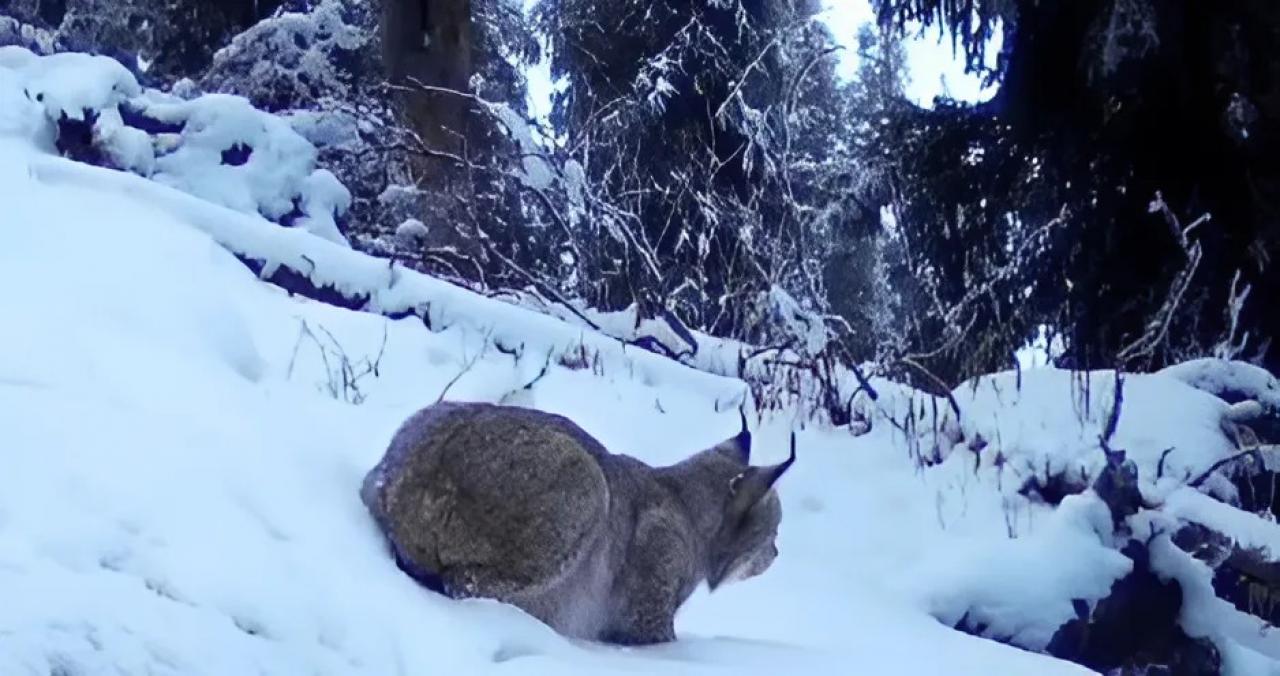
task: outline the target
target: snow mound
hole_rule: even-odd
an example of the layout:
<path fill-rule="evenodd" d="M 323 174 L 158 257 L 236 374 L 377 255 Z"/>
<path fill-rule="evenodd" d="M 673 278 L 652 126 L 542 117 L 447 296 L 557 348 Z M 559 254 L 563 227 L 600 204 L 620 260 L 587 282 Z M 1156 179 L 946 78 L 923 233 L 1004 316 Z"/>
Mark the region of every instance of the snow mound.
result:
<path fill-rule="evenodd" d="M 258 213 L 268 219 L 294 225 L 335 243 L 347 244 L 334 219 L 350 207 L 351 195 L 328 170 L 315 169 L 316 149 L 281 118 L 258 111 L 243 98 L 228 95 L 210 94 L 189 101 L 157 102 L 147 104 L 140 112 L 156 120 L 182 128 L 172 151 L 157 159 L 155 180 L 214 203 L 246 213 Z"/>
<path fill-rule="evenodd" d="M 1280 532 L 1269 522 L 1189 487 L 1240 451 L 1222 427 L 1231 407 L 1204 378 L 1195 379 L 1196 388 L 1175 374 L 1236 373 L 1233 384 L 1256 396 L 1268 381 L 1245 365 L 1194 363 L 1151 375 L 1064 371 L 1048 367 L 979 377 L 940 397 L 874 377 L 868 382 L 878 395 L 858 394 L 854 409 L 870 428 L 858 441 L 897 448 L 920 469 L 926 497 L 931 493 L 937 524 L 950 536 L 961 536 L 952 553 L 923 562 L 904 591 L 941 622 L 984 637 L 1038 651 L 1064 649 L 1063 631 L 1073 622 L 1112 622 L 1102 631 L 1116 632 L 1117 611 L 1149 577 L 1176 581 L 1184 601 L 1180 614 L 1166 619 L 1192 639 L 1206 639 L 1220 652 L 1224 673 L 1259 673 L 1244 665 L 1280 667 L 1280 638 L 1266 631 L 1267 624 L 1216 596 L 1215 572 L 1170 541 L 1186 524 L 1200 524 L 1230 535 L 1240 546 L 1280 552 Z M 1203 482 L 1229 501 L 1235 491 L 1225 479 Z M 998 529 L 1006 536 L 975 547 L 974 539 L 991 538 Z M 1133 487 L 1116 486 L 1116 468 Z M 947 547 L 945 535 L 935 546 Z"/>
<path fill-rule="evenodd" d="M 1008 373 L 986 376 L 958 388 L 953 394 L 960 400 L 965 438 L 987 440 L 982 460 L 994 464 L 1000 454 L 1017 483 L 1035 477 L 1046 483 L 1052 475 L 1076 473 L 1091 483 L 1106 462 L 1100 443 L 1114 423 L 1108 443 L 1111 448 L 1123 450 L 1136 463 L 1140 479 L 1153 488 L 1163 478 L 1180 483 L 1208 469 L 1215 462 L 1235 452 L 1235 447 L 1219 424 L 1226 405 L 1224 401 L 1163 375 L 1125 374 L 1118 385 L 1116 372 L 1072 372 L 1042 367 L 1022 374 Z M 1169 425 L 1169 415 L 1176 410 L 1180 424 Z"/>
<path fill-rule="evenodd" d="M 141 88 L 128 70 L 113 59 L 77 53 L 62 53 L 39 57 L 21 47 L 5 47 L 0 55 L 0 62 L 4 67 L 19 70 L 26 95 L 41 105 L 50 121 L 55 122 L 64 117 L 74 120 L 85 120 L 88 115 L 95 115 L 101 110 L 114 108 L 126 100 L 141 94 Z"/>
<path fill-rule="evenodd" d="M 152 90 L 144 91 L 130 72 L 111 58 L 73 53 L 39 56 L 21 47 L 0 47 L 0 72 L 4 72 L 0 96 L 14 105 L 6 121 L 25 136 L 77 159 L 133 172 L 244 213 L 254 213 L 284 225 L 295 226 L 338 244 L 347 245 L 337 221 L 350 207 L 351 195 L 330 172 L 316 167 L 317 150 L 285 120 L 256 109 L 244 98 L 213 93 L 187 100 Z M 20 96 L 43 110 L 43 121 L 34 117 L 32 106 L 18 103 Z"/>
<path fill-rule="evenodd" d="M 1007 540 L 989 548 L 973 552 L 971 560 L 960 566 L 950 565 L 928 573 L 929 582 L 924 588 L 931 613 L 945 624 L 981 627 L 981 633 L 1034 650 L 1044 650 L 1059 627 L 1077 616 L 1075 601 L 1094 603 L 1107 596 L 1113 583 L 1132 570 L 1132 561 L 1111 547 L 1111 527 L 1107 507 L 1095 496 L 1069 495 L 1045 522 L 1024 538 Z"/>

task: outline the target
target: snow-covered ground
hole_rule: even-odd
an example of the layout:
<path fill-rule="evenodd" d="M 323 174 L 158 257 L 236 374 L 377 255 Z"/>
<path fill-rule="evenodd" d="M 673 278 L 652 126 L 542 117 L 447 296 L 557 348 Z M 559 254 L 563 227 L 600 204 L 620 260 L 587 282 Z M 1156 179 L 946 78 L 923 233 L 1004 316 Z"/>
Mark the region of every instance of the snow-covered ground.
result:
<path fill-rule="evenodd" d="M 1077 674 L 1081 667 L 955 631 L 948 626 L 966 615 L 1023 645 L 1042 648 L 1057 627 L 1075 615 L 1071 600 L 1097 601 L 1132 564 L 1114 549 L 1106 507 L 1091 493 L 1066 498 L 1058 509 L 1027 501 L 1016 489 L 1047 466 L 1098 468 L 1097 441 L 1114 385 L 1101 374 L 1084 387 L 1078 376 L 1049 370 L 994 376 L 956 390 L 964 439 L 985 438 L 985 451 L 947 446 L 929 468 L 919 461 L 949 430 L 897 425 L 936 404 L 883 382 L 878 402 L 861 402 L 873 429 L 862 436 L 811 427 L 799 433 L 800 459 L 779 485 L 784 507 L 777 563 L 763 576 L 716 591 L 699 590 L 677 618 L 678 642 L 650 648 L 624 649 L 567 640 L 515 609 L 488 601 L 451 601 L 420 588 L 397 569 L 357 494 L 361 480 L 406 415 L 442 396 L 532 406 L 568 415 L 612 449 L 659 465 L 672 462 L 737 432 L 737 410 L 722 405 L 742 384 L 671 365 L 660 370 L 647 352 L 582 364 L 530 349 L 515 355 L 496 347 L 491 323 L 394 320 L 294 298 L 261 281 L 210 234 L 211 223 L 280 230 L 280 226 L 233 209 L 235 199 L 202 202 L 160 182 L 135 191 L 138 178 L 57 158 L 49 146 L 49 118 L 25 96 L 22 71 L 0 64 L 0 589 L 0 674 L 369 674 L 540 673 Z M 1157 375 L 1131 378 L 1113 444 L 1127 449 L 1146 475 L 1170 446 L 1165 474 L 1178 477 L 1206 466 L 1232 450 L 1217 424 L 1225 403 L 1174 378 Z M 485 314 L 534 345 L 558 345 L 556 322 L 517 307 L 495 314 L 490 301 L 458 290 L 432 316 Z M 1228 666 L 1240 674 L 1280 656 L 1280 641 L 1262 635 L 1227 654 Z M 780 459 L 796 420 L 776 415 L 755 432 L 760 463 Z M 1154 497 L 1177 488 L 1172 479 L 1144 486 Z"/>

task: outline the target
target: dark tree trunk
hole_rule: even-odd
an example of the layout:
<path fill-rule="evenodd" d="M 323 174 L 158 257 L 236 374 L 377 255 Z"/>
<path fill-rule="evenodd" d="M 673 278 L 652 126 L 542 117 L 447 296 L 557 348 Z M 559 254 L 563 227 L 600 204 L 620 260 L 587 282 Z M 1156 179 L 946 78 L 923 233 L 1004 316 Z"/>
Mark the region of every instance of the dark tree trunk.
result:
<path fill-rule="evenodd" d="M 401 90 L 398 101 L 406 121 L 430 151 L 469 158 L 475 149 L 467 143 L 475 138 L 472 102 L 460 93 L 469 92 L 469 81 L 475 69 L 475 46 L 473 38 L 471 0 L 384 0 L 381 31 L 384 63 L 388 80 L 410 91 Z M 466 201 L 471 197 L 472 187 L 465 177 L 467 172 L 454 161 L 437 157 L 420 157 L 417 162 L 421 188 L 436 194 Z M 423 221 L 440 227 L 430 227 L 424 245 L 431 248 L 451 248 L 476 258 L 483 255 L 476 243 L 459 231 L 456 212 L 435 208 L 429 203 Z M 423 87 L 447 89 L 433 92 Z"/>

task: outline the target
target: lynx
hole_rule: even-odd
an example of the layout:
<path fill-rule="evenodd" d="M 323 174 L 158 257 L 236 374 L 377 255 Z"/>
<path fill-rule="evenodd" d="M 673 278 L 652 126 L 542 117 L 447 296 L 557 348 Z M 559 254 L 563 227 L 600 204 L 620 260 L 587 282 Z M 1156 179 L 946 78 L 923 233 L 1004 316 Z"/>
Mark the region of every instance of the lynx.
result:
<path fill-rule="evenodd" d="M 388 540 L 399 567 L 423 584 L 454 598 L 487 597 L 514 604 L 566 636 L 634 646 L 673 640 L 675 612 L 703 580 L 711 588 L 764 573 L 776 556 L 775 538 L 782 510 L 773 485 L 795 460 L 794 434 L 789 459 L 775 466 L 749 466 L 751 439 L 744 414 L 742 432 L 677 464 L 655 468 L 631 457 L 611 453 L 573 422 L 561 416 L 519 407 L 466 403 L 436 403 L 411 416 L 395 434 L 382 460 L 365 478 L 360 495 Z"/>

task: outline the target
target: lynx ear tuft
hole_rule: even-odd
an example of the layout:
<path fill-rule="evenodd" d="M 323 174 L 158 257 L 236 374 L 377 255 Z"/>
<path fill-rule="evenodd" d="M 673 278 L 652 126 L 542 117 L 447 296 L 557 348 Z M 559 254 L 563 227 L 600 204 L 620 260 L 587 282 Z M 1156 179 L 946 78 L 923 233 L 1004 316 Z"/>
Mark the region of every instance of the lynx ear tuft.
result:
<path fill-rule="evenodd" d="M 743 464 L 749 463 L 752 440 L 752 436 L 748 426 L 744 403 L 740 408 L 741 426 L 740 432 L 735 436 L 733 440 L 741 450 Z"/>
<path fill-rule="evenodd" d="M 790 443 L 790 454 L 786 460 L 776 465 L 768 466 L 750 467 L 730 480 L 731 508 L 740 511 L 746 511 L 766 495 L 780 477 L 792 466 L 796 458 L 796 434 L 792 432 Z"/>
<path fill-rule="evenodd" d="M 749 465 L 752 437 L 747 425 L 747 421 L 744 407 L 740 409 L 742 427 L 738 434 L 717 444 L 709 450 L 728 458 L 738 464 L 745 467 Z"/>

